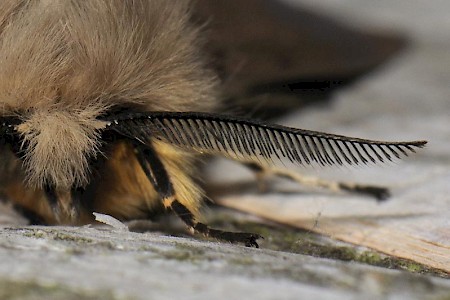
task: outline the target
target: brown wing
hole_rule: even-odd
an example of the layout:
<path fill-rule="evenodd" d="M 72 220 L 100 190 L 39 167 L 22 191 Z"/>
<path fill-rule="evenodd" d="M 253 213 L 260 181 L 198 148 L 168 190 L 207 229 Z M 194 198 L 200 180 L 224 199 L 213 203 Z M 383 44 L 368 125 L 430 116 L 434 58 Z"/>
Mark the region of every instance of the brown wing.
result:
<path fill-rule="evenodd" d="M 206 22 L 206 49 L 212 57 L 213 65 L 224 81 L 223 93 L 229 98 L 245 97 L 239 104 L 253 111 L 255 107 L 249 106 L 248 95 L 285 92 L 292 94 L 304 94 L 308 95 L 326 92 L 371 70 L 388 59 L 400 50 L 406 44 L 404 39 L 391 33 L 375 33 L 349 27 L 323 15 L 309 11 L 305 8 L 290 6 L 282 1 L 262 0 L 199 0 L 194 2 L 194 19 L 202 24 Z M 265 103 L 266 106 L 273 107 L 280 103 L 278 95 L 276 103 Z M 309 85 L 320 80 L 324 84 Z M 299 97 L 295 100 L 299 103 L 303 100 Z"/>

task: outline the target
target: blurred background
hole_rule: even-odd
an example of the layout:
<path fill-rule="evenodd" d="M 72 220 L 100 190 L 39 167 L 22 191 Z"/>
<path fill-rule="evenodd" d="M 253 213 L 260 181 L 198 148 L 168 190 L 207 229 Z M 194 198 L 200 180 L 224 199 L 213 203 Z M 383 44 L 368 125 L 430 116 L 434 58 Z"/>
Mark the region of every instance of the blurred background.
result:
<path fill-rule="evenodd" d="M 218 0 L 214 1 L 200 0 L 196 5 L 194 18 L 196 22 L 207 25 L 208 38 L 206 47 L 213 65 L 222 80 L 225 106 L 231 112 L 262 118 L 268 118 L 310 104 L 315 104 L 328 100 L 330 93 L 356 80 L 397 55 L 407 44 L 407 39 L 404 34 L 390 29 L 372 28 L 368 26 L 341 22 L 335 18 L 328 16 L 326 6 L 321 13 L 315 8 L 321 6 L 315 2 L 264 0 Z"/>
<path fill-rule="evenodd" d="M 317 168 L 313 170 L 293 166 L 288 168 L 304 175 L 339 181 L 364 183 L 388 187 L 392 193 L 390 200 L 382 204 L 376 203 L 367 198 L 342 193 L 338 194 L 276 181 L 269 193 L 261 195 L 252 190 L 235 191 L 235 187 L 254 186 L 254 178 L 250 172 L 227 161 L 220 161 L 208 167 L 208 179 L 223 187 L 223 194 L 210 194 L 222 205 L 261 216 L 267 219 L 374 249 L 392 256 L 405 258 L 450 273 L 450 104 L 450 1 L 390 0 L 264 0 L 226 1 L 199 1 L 199 11 L 207 11 L 209 16 L 218 16 L 211 19 L 211 38 L 208 46 L 224 82 L 224 93 L 227 105 L 239 113 L 252 117 L 275 118 L 275 122 L 294 127 L 380 140 L 428 140 L 427 147 L 408 159 L 390 165 L 353 168 Z"/>

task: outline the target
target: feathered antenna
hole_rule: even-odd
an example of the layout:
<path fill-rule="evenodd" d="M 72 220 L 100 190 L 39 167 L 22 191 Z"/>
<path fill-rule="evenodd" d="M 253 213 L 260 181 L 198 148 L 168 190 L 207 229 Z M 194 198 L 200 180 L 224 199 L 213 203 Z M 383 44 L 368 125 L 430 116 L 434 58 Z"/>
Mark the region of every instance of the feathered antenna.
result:
<path fill-rule="evenodd" d="M 389 142 L 369 140 L 287 127 L 278 125 L 272 125 L 242 118 L 214 114 L 191 112 L 152 112 L 116 115 L 114 119 L 110 117 L 104 121 L 109 121 L 108 129 L 141 141 L 147 141 L 151 138 L 156 138 L 172 144 L 184 149 L 210 154 L 222 155 L 236 160 L 272 164 L 277 160 L 286 160 L 303 165 L 317 164 L 323 166 L 336 164 L 341 165 L 345 164 L 354 165 L 371 162 L 375 163 L 402 157 L 414 152 L 416 148 L 423 148 L 427 141 Z"/>

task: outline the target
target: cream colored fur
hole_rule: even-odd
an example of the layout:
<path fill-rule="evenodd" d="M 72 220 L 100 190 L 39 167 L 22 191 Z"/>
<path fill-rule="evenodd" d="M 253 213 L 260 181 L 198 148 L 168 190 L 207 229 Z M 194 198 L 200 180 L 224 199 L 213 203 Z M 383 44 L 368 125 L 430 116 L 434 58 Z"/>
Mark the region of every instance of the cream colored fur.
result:
<path fill-rule="evenodd" d="M 214 106 L 216 97 L 214 93 L 215 76 L 205 69 L 199 51 L 198 29 L 189 24 L 189 1 L 141 0 L 1 0 L 0 8 L 0 116 L 18 115 L 24 123 L 17 128 L 24 138 L 26 176 L 29 186 L 41 187 L 45 184 L 53 185 L 60 189 L 86 185 L 89 177 L 89 158 L 98 155 L 99 131 L 105 124 L 95 119 L 111 106 L 133 104 L 146 111 L 210 111 Z M 184 180 L 185 172 L 169 159 L 167 163 L 176 182 Z M 193 191 L 194 196 L 198 198 L 198 191 Z M 187 162 L 191 161 L 191 157 L 186 157 Z M 177 184 L 183 190 L 183 185 Z"/>

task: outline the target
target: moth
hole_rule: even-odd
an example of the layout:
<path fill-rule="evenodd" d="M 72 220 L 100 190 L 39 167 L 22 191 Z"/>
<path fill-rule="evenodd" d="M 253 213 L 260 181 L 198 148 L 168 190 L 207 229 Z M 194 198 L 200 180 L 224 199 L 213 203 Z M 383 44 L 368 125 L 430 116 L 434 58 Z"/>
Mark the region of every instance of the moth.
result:
<path fill-rule="evenodd" d="M 289 161 L 302 165 L 351 165 L 370 162 L 381 162 L 404 156 L 425 145 L 427 141 L 395 142 L 373 141 L 269 124 L 249 119 L 218 114 L 220 85 L 214 73 L 208 69 L 201 51 L 202 29 L 189 22 L 190 2 L 158 0 L 3 0 L 0 5 L 0 185 L 1 195 L 44 224 L 84 224 L 92 221 L 92 212 L 108 214 L 122 220 L 144 218 L 153 210 L 163 207 L 172 211 L 193 231 L 213 238 L 257 247 L 258 234 L 222 231 L 210 228 L 199 220 L 204 194 L 194 179 L 198 176 L 194 163 L 199 155 L 209 154 L 223 156 L 240 161 L 260 173 L 270 170 L 277 161 Z M 371 194 L 379 198 L 387 196 L 387 190 L 379 187 L 321 182 L 323 186 Z M 279 170 L 279 175 L 295 177 L 285 170 Z"/>

